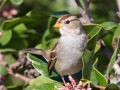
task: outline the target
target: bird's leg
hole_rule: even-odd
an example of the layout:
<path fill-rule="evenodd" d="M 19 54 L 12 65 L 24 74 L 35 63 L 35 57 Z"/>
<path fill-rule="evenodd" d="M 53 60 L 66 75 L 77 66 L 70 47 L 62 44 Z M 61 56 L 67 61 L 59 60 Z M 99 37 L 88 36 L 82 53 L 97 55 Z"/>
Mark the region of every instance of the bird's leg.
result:
<path fill-rule="evenodd" d="M 61 77 L 63 81 L 64 85 L 66 85 L 66 84 L 65 80 L 63 76 L 61 76 Z"/>

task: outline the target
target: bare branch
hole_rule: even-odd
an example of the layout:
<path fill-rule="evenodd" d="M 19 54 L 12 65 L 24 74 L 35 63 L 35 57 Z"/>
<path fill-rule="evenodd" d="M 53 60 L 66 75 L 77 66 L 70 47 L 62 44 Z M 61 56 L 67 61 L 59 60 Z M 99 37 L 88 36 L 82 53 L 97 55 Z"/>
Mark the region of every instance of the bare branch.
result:
<path fill-rule="evenodd" d="M 76 3 L 82 16 L 85 20 L 87 24 L 90 23 L 94 22 L 93 21 L 93 18 L 92 20 L 91 15 L 89 11 L 88 12 L 89 9 L 86 10 L 88 11 L 85 11 L 82 7 L 81 2 L 80 4 L 79 0 L 75 0 Z M 88 5 L 86 7 L 88 8 Z"/>
<path fill-rule="evenodd" d="M 9 74 L 15 76 L 15 77 L 20 79 L 26 82 L 27 83 L 31 81 L 31 79 L 24 76 L 20 74 L 13 72 L 13 71 L 9 66 L 6 61 L 5 59 L 4 61 L 4 55 L 0 54 L 0 64 L 1 64 L 7 68 L 5 69 L 7 69 Z"/>
<path fill-rule="evenodd" d="M 88 5 L 87 0 L 83 0 L 84 2 L 84 3 L 86 10 L 86 15 L 87 13 L 89 20 L 90 18 L 91 23 L 93 23 L 94 22 L 89 8 L 89 3 Z"/>
<path fill-rule="evenodd" d="M 118 12 L 120 12 L 120 0 L 116 0 L 118 8 Z"/>

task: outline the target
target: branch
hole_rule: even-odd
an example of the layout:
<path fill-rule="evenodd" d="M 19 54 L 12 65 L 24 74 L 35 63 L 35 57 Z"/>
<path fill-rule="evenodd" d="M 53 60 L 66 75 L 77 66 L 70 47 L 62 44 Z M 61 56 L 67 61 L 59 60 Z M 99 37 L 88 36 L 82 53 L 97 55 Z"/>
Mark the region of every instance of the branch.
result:
<path fill-rule="evenodd" d="M 116 0 L 118 9 L 117 15 L 120 19 L 120 0 Z"/>
<path fill-rule="evenodd" d="M 80 4 L 79 0 L 75 0 L 76 3 L 82 16 L 86 21 L 86 24 L 91 23 L 93 23 L 93 18 L 92 20 L 91 15 L 88 8 L 89 8 L 87 2 L 85 1 L 86 2 L 85 7 L 87 7 L 86 11 L 83 9 L 81 3 Z"/>
<path fill-rule="evenodd" d="M 86 15 L 87 13 L 88 17 L 93 24 L 94 21 L 91 14 L 89 7 L 89 3 L 88 5 L 87 0 L 83 0 L 86 10 Z"/>
<path fill-rule="evenodd" d="M 118 12 L 120 13 L 120 0 L 116 0 L 118 8 Z"/>
<path fill-rule="evenodd" d="M 32 80 L 31 79 L 24 76 L 18 73 L 15 73 L 9 66 L 6 61 L 5 59 L 4 61 L 4 54 L 3 56 L 0 52 L 0 64 L 1 64 L 6 67 L 7 70 L 9 74 L 14 76 L 15 77 L 24 81 L 27 83 L 28 83 Z"/>

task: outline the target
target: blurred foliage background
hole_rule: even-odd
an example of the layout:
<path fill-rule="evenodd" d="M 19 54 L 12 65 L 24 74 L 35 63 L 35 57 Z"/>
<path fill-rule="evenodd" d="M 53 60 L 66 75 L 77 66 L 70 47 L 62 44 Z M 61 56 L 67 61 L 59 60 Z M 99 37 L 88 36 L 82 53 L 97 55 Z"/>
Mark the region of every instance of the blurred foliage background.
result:
<path fill-rule="evenodd" d="M 1 51 L 0 58 L 0 82 L 2 83 L 0 87 L 4 88 L 4 90 L 8 89 L 9 90 L 21 90 L 26 87 L 25 84 L 24 80 L 21 80 L 21 79 L 14 76 L 16 74 L 12 74 L 9 72 L 9 68 L 15 72 L 20 74 L 31 79 L 38 77 L 40 74 L 33 68 L 40 68 L 35 65 L 37 64 L 35 64 L 30 62 L 31 61 L 26 60 L 24 56 L 19 56 L 18 53 L 19 50 L 27 48 L 31 48 L 36 47 L 34 48 L 50 49 L 56 41 L 60 36 L 59 31 L 56 29 L 52 27 L 55 23 L 59 16 L 69 13 L 82 17 L 77 5 L 75 1 L 73 0 L 0 0 L 0 53 Z M 88 76 L 93 85 L 99 84 L 100 85 L 106 86 L 108 84 L 107 80 L 103 75 L 110 73 L 112 73 L 113 78 L 110 80 L 113 81 L 116 85 L 116 83 L 120 82 L 117 78 L 116 80 L 114 76 L 114 71 L 111 71 L 111 67 L 112 67 L 115 61 L 119 48 L 119 39 L 117 45 L 116 44 L 117 49 L 116 50 L 113 46 L 116 38 L 119 38 L 119 30 L 120 28 L 119 23 L 120 19 L 118 15 L 117 14 L 118 9 L 117 5 L 116 0 L 91 0 L 93 1 L 89 4 L 89 8 L 91 13 L 94 20 L 94 24 L 85 24 L 83 25 L 86 32 L 90 37 L 90 41 L 88 44 L 89 47 L 94 50 L 91 55 L 89 51 L 84 52 L 88 55 L 87 57 L 90 55 L 95 56 L 93 58 L 93 62 L 91 60 L 91 64 L 87 63 L 91 68 L 91 71 L 90 71 L 93 75 L 93 77 Z M 40 89 L 40 86 L 37 86 L 36 85 L 37 81 L 42 79 L 40 77 L 33 82 L 35 83 L 31 83 L 29 87 L 24 90 L 32 90 L 35 88 L 39 90 L 58 90 L 56 89 Z M 83 0 L 79 0 L 83 7 L 85 9 L 84 3 Z M 95 62 L 93 66 L 93 63 L 97 57 L 98 61 L 97 65 L 98 69 Z M 103 40 L 105 45 L 100 44 L 99 39 Z M 101 77 L 100 79 L 104 81 L 104 85 L 99 79 L 98 81 L 97 76 Z M 52 82 L 54 81 L 47 80 L 49 79 L 45 77 L 41 77 L 44 79 L 49 81 L 47 82 Z M 115 90 L 119 90 L 118 87 L 113 85 L 114 89 Z M 6 68 L 4 63 L 7 63 L 10 67 Z M 37 61 L 36 57 L 30 56 L 32 58 L 36 60 L 34 61 Z M 110 90 L 108 86 L 105 90 Z M 93 88 L 93 90 L 98 90 L 100 89 Z M 52 84 L 46 86 L 54 86 L 54 84 L 50 85 Z M 82 73 L 86 73 L 85 69 Z M 94 76 L 96 71 L 97 74 L 96 76 Z M 112 61 L 114 62 L 110 62 L 110 58 Z M 112 56 L 113 52 L 115 54 Z M 47 85 L 43 85 L 42 87 L 43 87 Z M 94 45 L 91 44 L 94 42 Z M 106 52 L 106 48 L 107 50 L 107 55 Z M 50 87 L 48 88 L 52 88 L 54 87 Z M 108 63 L 113 63 L 111 64 Z"/>

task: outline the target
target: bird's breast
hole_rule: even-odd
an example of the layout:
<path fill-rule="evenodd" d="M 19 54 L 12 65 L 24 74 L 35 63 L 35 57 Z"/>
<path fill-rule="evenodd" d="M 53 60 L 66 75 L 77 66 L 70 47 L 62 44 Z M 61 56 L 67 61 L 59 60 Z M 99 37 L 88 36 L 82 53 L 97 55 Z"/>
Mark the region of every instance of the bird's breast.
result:
<path fill-rule="evenodd" d="M 70 75 L 77 72 L 75 71 L 77 70 L 78 72 L 80 68 L 81 70 L 80 66 L 81 68 L 80 64 L 82 63 L 81 60 L 82 53 L 86 46 L 84 45 L 86 45 L 86 41 L 84 40 L 84 36 L 78 36 L 74 37 L 70 36 L 71 37 L 61 37 L 58 42 L 58 44 L 56 48 L 57 59 L 58 59 L 55 66 L 58 66 L 56 67 L 55 68 L 58 73 L 64 75 L 62 74 L 66 75 Z M 77 69 L 70 72 L 69 70 L 73 70 L 71 69 Z"/>

